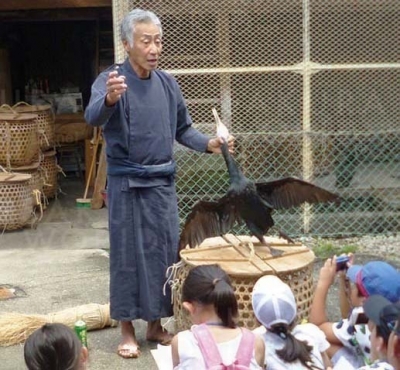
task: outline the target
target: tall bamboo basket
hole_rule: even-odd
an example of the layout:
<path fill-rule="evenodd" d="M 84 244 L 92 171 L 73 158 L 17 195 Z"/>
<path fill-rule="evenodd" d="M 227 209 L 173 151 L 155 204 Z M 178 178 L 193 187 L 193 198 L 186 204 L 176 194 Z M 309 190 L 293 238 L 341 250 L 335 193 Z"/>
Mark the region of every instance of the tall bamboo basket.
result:
<path fill-rule="evenodd" d="M 55 145 L 55 116 L 52 109 L 51 105 L 48 104 L 44 105 L 31 105 L 25 102 L 19 102 L 13 106 L 12 109 L 19 113 L 25 113 L 36 114 L 37 118 L 39 137 L 39 146 L 41 151 L 45 151 L 54 147 Z"/>
<path fill-rule="evenodd" d="M 8 113 L 4 113 L 0 110 L 0 163 L 9 168 L 12 166 L 21 166 L 28 165 L 39 159 L 39 147 L 38 132 L 37 115 L 30 114 Z"/>
<path fill-rule="evenodd" d="M 29 183 L 32 176 L 28 174 L 22 174 L 10 173 L 0 173 L 0 231 L 7 230 L 14 230 L 22 228 L 27 225 L 32 217 L 33 206 L 32 201 L 32 189 Z"/>
<path fill-rule="evenodd" d="M 181 250 L 181 266 L 176 268 L 172 278 L 172 287 L 174 310 L 175 326 L 178 331 L 189 329 L 191 324 L 187 314 L 182 306 L 181 298 L 183 282 L 191 268 L 199 265 L 218 264 L 224 269 L 229 276 L 233 285 L 239 308 L 238 324 L 249 329 L 255 329 L 259 324 L 253 313 L 251 295 L 254 284 L 261 276 L 272 274 L 277 276 L 290 286 L 296 298 L 298 321 L 308 317 L 313 295 L 313 266 L 315 257 L 313 252 L 302 244 L 288 244 L 286 240 L 275 238 L 265 237 L 272 247 L 283 251 L 283 255 L 276 257 L 271 256 L 266 246 L 262 245 L 257 238 L 248 236 L 236 236 L 228 234 L 223 237 L 210 238 L 204 241 L 198 248 Z"/>
<path fill-rule="evenodd" d="M 58 177 L 59 167 L 57 163 L 56 153 L 55 149 L 42 153 L 39 170 L 41 173 L 43 181 L 43 193 L 46 198 L 50 199 L 55 197 L 57 193 L 58 189 Z"/>
<path fill-rule="evenodd" d="M 32 176 L 28 183 L 31 187 L 33 203 L 33 205 L 36 205 L 36 197 L 34 191 L 37 190 L 41 193 L 43 192 L 44 175 L 43 175 L 41 170 L 39 170 L 39 161 L 27 166 L 15 167 L 11 168 L 11 172 L 16 173 L 28 174 Z"/>

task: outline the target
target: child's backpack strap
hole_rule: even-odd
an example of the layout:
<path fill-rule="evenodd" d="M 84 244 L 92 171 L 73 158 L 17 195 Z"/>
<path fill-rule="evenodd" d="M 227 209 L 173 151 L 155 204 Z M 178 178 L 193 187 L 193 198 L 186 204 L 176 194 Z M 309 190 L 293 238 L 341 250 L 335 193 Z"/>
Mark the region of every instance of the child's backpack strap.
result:
<path fill-rule="evenodd" d="M 245 328 L 242 328 L 242 336 L 238 349 L 236 356 L 237 362 L 241 365 L 249 368 L 250 366 L 251 360 L 253 356 L 255 338 L 255 334 Z"/>
<path fill-rule="evenodd" d="M 202 325 L 193 326 L 191 330 L 193 332 L 194 336 L 197 341 L 207 368 L 209 368 L 223 364 L 222 363 L 222 359 L 219 352 L 218 348 L 211 333 L 208 328 L 206 324 L 200 324 Z"/>
<path fill-rule="evenodd" d="M 238 347 L 238 350 L 236 354 L 236 359 L 230 367 L 223 364 L 221 356 L 213 337 L 206 324 L 200 324 L 202 325 L 193 326 L 191 329 L 197 341 L 205 362 L 207 368 L 211 368 L 219 366 L 222 368 L 236 368 L 235 365 L 239 365 L 244 368 L 249 368 L 253 354 L 254 348 L 255 334 L 246 329 L 242 328 L 242 337 Z"/>

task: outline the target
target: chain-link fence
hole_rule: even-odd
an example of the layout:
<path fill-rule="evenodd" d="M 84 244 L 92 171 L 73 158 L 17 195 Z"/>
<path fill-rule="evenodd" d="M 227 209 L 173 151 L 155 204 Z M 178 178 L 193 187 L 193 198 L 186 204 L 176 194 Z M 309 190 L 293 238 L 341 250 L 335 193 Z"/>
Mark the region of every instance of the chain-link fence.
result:
<path fill-rule="evenodd" d="M 114 0 L 113 8 L 116 28 L 127 11 L 137 7 L 153 10 L 163 22 L 163 54 L 161 67 L 175 75 L 180 84 L 196 128 L 214 136 L 215 126 L 211 110 L 214 106 L 237 140 L 236 159 L 247 176 L 257 181 L 264 181 L 287 176 L 297 176 L 340 194 L 344 199 L 340 206 L 322 204 L 277 212 L 274 216 L 277 226 L 293 237 L 304 234 L 335 236 L 395 232 L 400 230 L 400 24 L 400 2 L 396 0 L 194 0 L 187 1 L 169 0 L 138 1 Z M 215 199 L 227 192 L 228 176 L 222 157 L 196 153 L 177 145 L 176 153 L 179 169 L 177 180 L 180 214 L 182 222 L 195 202 L 201 199 Z M 115 32 L 116 60 L 124 60 L 117 27 Z"/>

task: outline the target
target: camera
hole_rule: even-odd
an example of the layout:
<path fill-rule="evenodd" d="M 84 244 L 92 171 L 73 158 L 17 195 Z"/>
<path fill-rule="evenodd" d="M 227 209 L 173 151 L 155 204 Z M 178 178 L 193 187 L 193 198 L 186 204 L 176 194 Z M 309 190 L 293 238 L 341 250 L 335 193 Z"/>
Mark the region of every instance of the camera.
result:
<path fill-rule="evenodd" d="M 347 262 L 349 261 L 349 257 L 345 255 L 341 256 L 338 256 L 336 259 L 336 271 L 346 270 L 347 268 Z"/>

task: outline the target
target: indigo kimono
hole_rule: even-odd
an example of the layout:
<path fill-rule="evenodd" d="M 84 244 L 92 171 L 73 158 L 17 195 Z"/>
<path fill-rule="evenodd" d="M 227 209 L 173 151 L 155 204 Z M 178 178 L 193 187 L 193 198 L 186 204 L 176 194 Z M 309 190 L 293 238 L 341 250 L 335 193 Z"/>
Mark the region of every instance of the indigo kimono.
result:
<path fill-rule="evenodd" d="M 102 126 L 106 143 L 107 161 L 107 188 L 109 219 L 110 251 L 110 292 L 111 318 L 125 322 L 139 318 L 150 322 L 173 314 L 169 289 L 163 294 L 166 269 L 176 261 L 179 235 L 179 224 L 176 193 L 174 180 L 175 168 L 173 157 L 174 140 L 196 151 L 205 152 L 209 139 L 191 126 L 192 122 L 178 85 L 174 77 L 160 70 L 152 71 L 149 79 L 139 79 L 127 59 L 118 69 L 120 75 L 125 75 L 128 89 L 115 106 L 109 107 L 105 105 L 107 75 L 117 66 L 111 67 L 100 74 L 93 84 L 91 98 L 85 112 L 85 118 L 88 123 L 95 126 Z"/>

